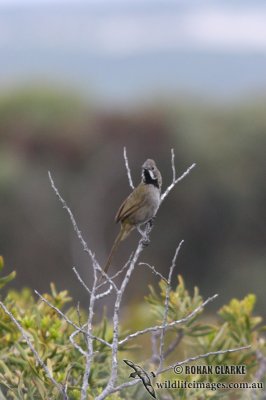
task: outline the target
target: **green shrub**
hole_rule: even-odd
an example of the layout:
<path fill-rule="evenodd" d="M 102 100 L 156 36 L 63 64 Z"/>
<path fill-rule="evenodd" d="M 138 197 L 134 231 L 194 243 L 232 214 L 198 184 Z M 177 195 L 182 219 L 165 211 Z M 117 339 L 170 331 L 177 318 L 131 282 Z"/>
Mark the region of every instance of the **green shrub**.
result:
<path fill-rule="evenodd" d="M 207 352 L 252 345 L 248 350 L 208 357 L 197 361 L 201 365 L 245 365 L 248 373 L 244 376 L 218 375 L 176 375 L 171 371 L 157 377 L 155 382 L 164 382 L 169 379 L 203 382 L 222 382 L 243 381 L 252 382 L 259 367 L 255 351 L 263 352 L 264 342 L 261 336 L 261 317 L 254 317 L 255 295 L 248 295 L 242 300 L 233 299 L 218 312 L 218 316 L 208 315 L 206 309 L 204 318 L 200 312 L 186 323 L 178 325 L 168 330 L 165 339 L 165 349 L 169 348 L 178 335 L 180 339 L 168 356 L 169 365 L 190 357 Z M 69 342 L 69 337 L 75 329 L 59 316 L 57 312 L 39 299 L 36 300 L 31 290 L 27 289 L 18 292 L 11 289 L 2 301 L 28 334 L 32 343 L 54 378 L 60 383 L 68 382 L 68 395 L 71 400 L 79 399 L 85 363 L 84 356 Z M 0 399 L 61 399 L 60 395 L 37 362 L 22 335 L 6 313 L 0 307 Z M 140 325 L 161 324 L 163 316 L 166 287 L 166 282 L 160 281 L 158 293 L 152 286 L 146 301 L 135 308 L 135 313 L 128 313 L 130 317 L 125 317 L 122 325 L 133 331 Z M 168 321 L 181 319 L 189 314 L 203 302 L 197 287 L 191 296 L 186 288 L 183 280 L 179 275 L 176 289 L 170 292 Z M 150 342 L 150 334 L 139 337 L 137 347 L 133 341 L 119 351 L 119 383 L 127 382 L 130 371 L 123 362 L 122 358 L 128 358 L 143 366 L 148 371 L 156 370 L 156 364 L 148 360 L 153 355 L 145 350 Z M 110 351 L 102 344 L 95 342 L 95 353 L 93 366 L 89 380 L 90 384 L 88 399 L 94 399 L 101 391 L 108 379 L 110 371 Z M 196 389 L 157 389 L 161 393 L 167 392 L 168 398 L 197 399 L 214 399 L 224 397 L 229 399 L 242 398 L 243 391 L 220 391 Z M 67 291 L 57 292 L 55 285 L 51 283 L 51 293 L 43 295 L 51 304 L 64 311 L 65 315 L 77 325 L 86 323 L 86 313 L 83 309 L 79 311 L 69 304 L 71 299 Z M 112 394 L 109 399 L 148 399 L 149 395 L 140 383 L 131 388 L 127 388 L 123 392 Z M 112 341 L 112 323 L 105 316 L 95 327 L 94 334 L 108 341 Z M 76 343 L 85 351 L 85 339 L 80 333 L 76 338 Z M 15 272 L 0 280 L 1 287 L 15 277 Z M 149 310 L 149 319 L 142 312 L 145 307 Z M 3 267 L 3 259 L 0 257 L 0 271 Z M 120 336 L 123 337 L 127 334 L 124 329 Z M 142 363 L 144 354 L 146 361 Z"/>

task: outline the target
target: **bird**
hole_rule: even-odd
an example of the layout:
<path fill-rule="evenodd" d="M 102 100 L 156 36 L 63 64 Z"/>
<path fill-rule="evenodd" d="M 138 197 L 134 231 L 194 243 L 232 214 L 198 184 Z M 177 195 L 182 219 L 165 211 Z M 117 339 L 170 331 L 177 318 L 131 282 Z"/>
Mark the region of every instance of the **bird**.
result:
<path fill-rule="evenodd" d="M 142 369 L 139 365 L 133 363 L 132 361 L 124 359 L 123 361 L 135 371 L 130 374 L 129 377 L 134 378 L 135 378 L 139 377 L 141 380 L 144 386 L 148 392 L 152 397 L 156 399 L 156 394 L 151 382 L 150 378 L 147 372 Z M 152 371 L 151 375 L 154 377 L 155 377 L 155 375 Z"/>
<path fill-rule="evenodd" d="M 111 263 L 115 252 L 120 242 L 126 239 L 133 229 L 152 220 L 155 216 L 159 207 L 161 199 L 161 193 L 162 179 L 161 174 L 156 165 L 154 160 L 150 159 L 147 159 L 142 166 L 141 181 L 138 185 L 125 200 L 121 205 L 115 217 L 115 223 L 121 222 L 120 230 L 114 242 L 107 260 L 103 268 L 104 273 L 106 274 Z"/>

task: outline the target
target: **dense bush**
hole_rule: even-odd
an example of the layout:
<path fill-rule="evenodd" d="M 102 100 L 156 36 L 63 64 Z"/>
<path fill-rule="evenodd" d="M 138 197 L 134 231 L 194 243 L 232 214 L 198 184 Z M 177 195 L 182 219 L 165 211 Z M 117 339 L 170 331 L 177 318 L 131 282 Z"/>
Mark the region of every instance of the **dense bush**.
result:
<path fill-rule="evenodd" d="M 255 375 L 260 367 L 256 355 L 258 351 L 262 354 L 265 343 L 261 335 L 261 318 L 254 315 L 255 295 L 248 295 L 242 300 L 234 299 L 220 309 L 217 316 L 208 315 L 206 310 L 204 316 L 198 314 L 188 322 L 169 330 L 166 336 L 166 349 L 170 350 L 167 359 L 170 365 L 192 356 L 209 352 L 252 344 L 249 350 L 207 357 L 199 361 L 199 365 L 245 365 L 248 373 L 244 376 L 220 375 L 175 375 L 172 371 L 158 376 L 155 381 L 163 382 L 167 379 L 207 382 L 255 381 Z M 40 300 L 35 299 L 31 290 L 25 289 L 19 292 L 10 289 L 2 301 L 28 334 L 34 346 L 56 380 L 61 383 L 68 382 L 68 394 L 70 399 L 79 399 L 84 367 L 84 356 L 72 346 L 68 339 L 74 328 L 59 317 L 56 311 Z M 60 399 L 59 395 L 32 354 L 21 334 L 7 314 L 0 307 L 0 399 Z M 125 315 L 122 328 L 121 337 L 126 335 L 125 327 L 131 331 L 149 323 L 161 323 L 163 317 L 166 283 L 162 280 L 159 284 L 159 291 L 151 286 L 150 292 L 145 301 L 129 312 L 130 318 Z M 179 275 L 176 289 L 171 291 L 169 307 L 169 322 L 185 317 L 202 303 L 202 298 L 197 288 L 190 294 L 186 288 L 183 280 Z M 150 335 L 143 335 L 137 344 L 133 342 L 120 350 L 120 372 L 119 379 L 121 383 L 127 381 L 130 372 L 123 362 L 124 357 L 141 364 L 148 372 L 156 368 L 156 360 L 152 359 L 152 353 L 147 350 L 150 339 Z M 90 377 L 90 387 L 87 399 L 94 399 L 106 382 L 110 371 L 110 354 L 104 345 L 95 343 L 95 362 Z M 168 398 L 197 399 L 214 399 L 223 397 L 229 399 L 243 398 L 247 391 L 222 391 L 195 389 L 157 389 L 162 393 L 168 392 Z M 77 324 L 83 324 L 86 320 L 86 312 L 69 305 L 71 299 L 67 291 L 57 292 L 55 285 L 51 283 L 51 292 L 43 296 L 63 312 Z M 141 384 L 131 387 L 120 393 L 111 395 L 111 399 L 128 399 L 132 398 L 147 399 L 148 395 Z M 111 322 L 104 316 L 95 327 L 95 334 L 107 340 L 111 340 Z M 0 280 L 1 287 L 14 278 L 15 272 Z M 79 335 L 76 343 L 85 350 L 84 336 Z M 261 391 L 254 391 L 256 398 L 260 398 Z M 3 259 L 0 258 L 0 269 L 3 269 Z"/>

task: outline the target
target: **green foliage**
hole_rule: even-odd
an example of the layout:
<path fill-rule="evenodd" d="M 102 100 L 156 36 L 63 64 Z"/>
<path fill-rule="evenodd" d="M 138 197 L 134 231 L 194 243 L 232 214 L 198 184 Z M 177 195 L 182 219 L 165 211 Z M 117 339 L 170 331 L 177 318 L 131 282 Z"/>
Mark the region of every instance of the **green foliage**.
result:
<path fill-rule="evenodd" d="M 74 400 L 79 399 L 84 369 L 84 357 L 70 344 L 69 337 L 74 330 L 64 319 L 59 318 L 57 312 L 40 300 L 36 300 L 30 289 L 24 289 L 20 293 L 10 289 L 3 303 L 15 317 L 29 336 L 35 348 L 56 380 L 61 383 L 68 381 L 68 387 L 69 397 Z M 37 363 L 21 334 L 11 320 L 0 307 L 0 396 L 1 391 L 6 394 L 8 399 L 60 399 L 58 392 L 47 378 L 44 371 Z M 90 381 L 95 390 L 90 393 L 88 399 L 93 399 L 100 386 L 106 383 L 108 375 L 108 353 L 102 351 L 102 346 L 95 343 L 95 351 L 99 351 L 99 355 L 95 355 L 95 366 L 92 370 Z M 43 295 L 51 304 L 64 311 L 66 316 L 77 324 L 85 322 L 85 314 L 82 310 L 79 317 L 75 308 L 66 306 L 71 300 L 67 291 L 57 292 L 55 285 L 51 283 L 51 294 Z M 102 322 L 97 326 L 95 334 L 107 340 L 111 339 L 110 331 L 107 326 L 107 321 L 104 317 Z M 81 335 L 76 338 L 77 344 L 85 348 L 84 339 Z"/>
<path fill-rule="evenodd" d="M 261 317 L 254 317 L 255 295 L 248 295 L 242 300 L 233 299 L 218 312 L 219 317 L 207 316 L 199 313 L 187 322 L 172 328 L 166 333 L 165 350 L 179 336 L 178 340 L 166 360 L 166 366 L 189 357 L 204 353 L 252 344 L 252 348 L 245 351 L 213 356 L 197 361 L 201 365 L 245 365 L 248 373 L 243 377 L 228 375 L 176 375 L 171 371 L 156 378 L 156 382 L 163 382 L 167 379 L 183 381 L 207 382 L 211 385 L 218 382 L 254 381 L 254 376 L 258 368 L 255 352 L 263 349 L 264 343 L 260 335 Z M 20 323 L 53 376 L 60 383 L 68 382 L 68 395 L 71 400 L 79 399 L 85 363 L 83 355 L 70 344 L 69 337 L 75 329 L 58 315 L 56 311 L 43 302 L 35 299 L 30 289 L 24 289 L 20 293 L 10 289 L 4 300 L 4 304 Z M 0 307 L 0 398 L 32 400 L 60 399 L 60 396 L 36 361 L 20 332 Z M 183 279 L 179 275 L 176 289 L 170 292 L 168 322 L 184 318 L 203 302 L 197 287 L 191 296 L 185 286 Z M 110 370 L 110 351 L 103 345 L 95 342 L 95 355 L 89 383 L 88 400 L 92 400 L 99 394 L 109 378 Z M 144 367 L 147 371 L 156 370 L 156 365 L 147 362 L 143 365 L 143 354 L 147 361 L 152 354 L 145 354 L 146 340 L 150 341 L 150 335 L 143 335 L 138 348 L 129 347 L 120 349 L 119 356 L 119 382 L 126 382 L 130 373 L 121 360 L 126 356 Z M 51 284 L 51 293 L 43 295 L 51 304 L 64 312 L 66 316 L 76 324 L 84 324 L 86 320 L 86 313 L 69 305 L 71 299 L 67 291 L 58 292 L 53 284 Z M 159 389 L 155 386 L 159 393 L 167 392 L 168 398 L 195 399 L 215 399 L 222 396 L 229 399 L 241 398 L 237 391 L 220 391 L 196 389 Z M 146 300 L 152 315 L 149 323 L 156 324 L 162 322 L 166 289 L 166 283 L 162 280 L 159 284 L 159 294 L 152 286 Z M 112 395 L 109 398 L 115 400 L 134 398 L 145 399 L 149 398 L 141 384 Z M 94 334 L 108 341 L 112 340 L 111 322 L 104 315 L 101 321 L 94 327 Z M 135 317 L 129 312 L 130 323 L 125 319 L 120 330 L 126 325 L 133 331 L 139 323 L 139 319 L 145 319 L 143 313 L 137 312 Z M 85 337 L 81 334 L 76 336 L 76 343 L 85 350 Z M 0 269 L 3 269 L 3 260 L 0 256 Z M 145 303 L 141 304 L 139 310 L 145 308 Z"/>
<path fill-rule="evenodd" d="M 220 318 L 206 317 L 206 309 L 204 313 L 204 318 L 198 314 L 191 319 L 184 325 L 178 325 L 169 331 L 166 337 L 167 345 L 171 344 L 176 336 L 182 334 L 178 349 L 172 353 L 172 360 L 177 361 L 176 354 L 180 355 L 177 360 L 186 359 L 195 355 L 244 346 L 251 345 L 250 349 L 243 351 L 212 356 L 200 360 L 195 363 L 202 366 L 245 365 L 247 373 L 243 376 L 233 375 L 188 375 L 184 374 L 176 375 L 175 379 L 186 381 L 205 382 L 211 383 L 216 382 L 255 382 L 255 374 L 259 367 L 257 362 L 256 351 L 265 351 L 265 343 L 259 333 L 265 328 L 257 326 L 263 321 L 261 317 L 253 315 L 256 299 L 256 295 L 250 294 L 242 300 L 233 299 L 219 310 L 218 314 Z M 186 316 L 202 303 L 202 299 L 196 286 L 192 297 L 185 287 L 182 277 L 178 275 L 178 284 L 176 290 L 170 292 L 169 313 L 168 321 L 178 320 Z M 159 296 L 151 286 L 150 293 L 147 299 L 158 322 L 162 319 L 166 289 L 166 283 L 162 280 L 159 285 L 161 291 Z M 204 399 L 214 399 L 223 397 L 229 399 L 244 398 L 245 391 L 236 389 L 229 391 L 220 391 L 210 390 L 204 392 Z M 197 398 L 202 398 L 202 389 L 182 389 L 176 390 L 170 389 L 167 395 L 184 399 Z M 260 398 L 257 392 L 255 398 Z M 169 376 L 174 379 L 173 373 Z M 158 378 L 159 382 L 164 380 Z"/>
<path fill-rule="evenodd" d="M 6 285 L 8 283 L 14 279 L 16 275 L 16 274 L 15 270 L 8 275 L 0 278 L 0 289 Z M 2 256 L 0 256 L 0 274 L 4 266 L 4 260 Z"/>
<path fill-rule="evenodd" d="M 20 123 L 26 124 L 31 128 L 37 129 L 37 134 L 42 133 L 48 128 L 55 129 L 60 124 L 64 124 L 72 118 L 76 119 L 77 115 L 81 117 L 85 107 L 81 97 L 71 91 L 63 90 L 59 91 L 51 87 L 26 87 L 18 90 L 8 92 L 0 96 L 0 116 L 2 125 L 6 124 L 10 127 L 15 125 L 13 121 L 15 114 L 17 119 Z M 11 134 L 15 134 L 16 132 L 11 130 Z"/>

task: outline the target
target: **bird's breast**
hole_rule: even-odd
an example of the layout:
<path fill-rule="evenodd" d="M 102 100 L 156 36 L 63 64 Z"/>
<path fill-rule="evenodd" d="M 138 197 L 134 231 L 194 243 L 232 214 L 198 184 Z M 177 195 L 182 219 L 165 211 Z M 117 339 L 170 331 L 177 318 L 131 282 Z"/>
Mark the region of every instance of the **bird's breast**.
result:
<path fill-rule="evenodd" d="M 138 224 L 142 224 L 146 222 L 147 222 L 155 216 L 160 204 L 160 191 L 153 185 L 147 185 L 145 193 L 144 201 L 143 202 L 143 206 L 139 208 L 135 215 L 135 223 Z"/>

